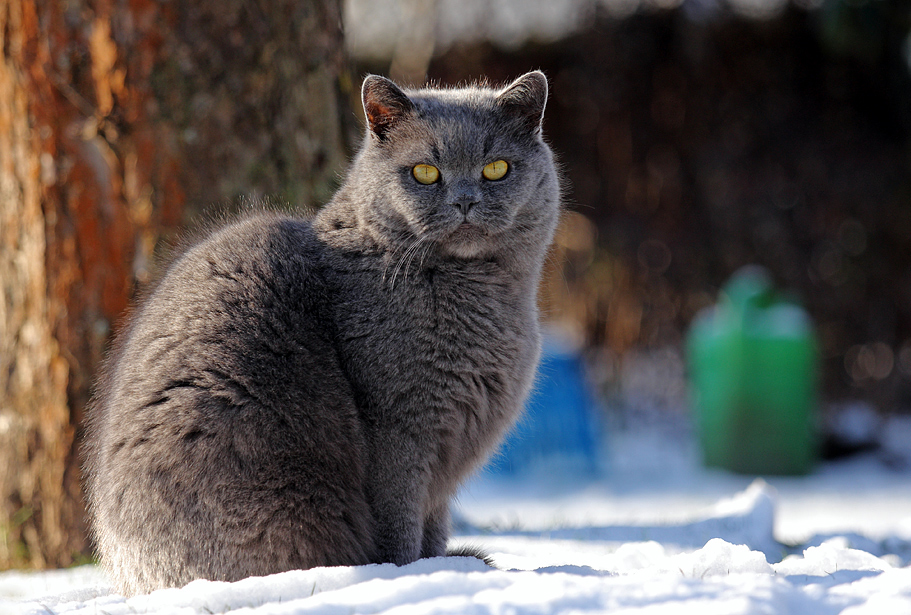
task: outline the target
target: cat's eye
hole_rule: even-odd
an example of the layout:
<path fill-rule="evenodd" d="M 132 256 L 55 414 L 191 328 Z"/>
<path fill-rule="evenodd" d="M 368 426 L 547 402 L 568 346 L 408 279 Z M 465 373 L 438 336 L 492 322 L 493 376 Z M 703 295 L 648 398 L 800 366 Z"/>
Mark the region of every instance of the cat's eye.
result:
<path fill-rule="evenodd" d="M 415 179 L 420 183 L 426 185 L 432 184 L 438 181 L 440 176 L 440 173 L 438 168 L 432 165 L 424 164 L 418 164 L 413 167 L 412 172 Z"/>
<path fill-rule="evenodd" d="M 504 160 L 497 160 L 486 165 L 483 169 L 482 174 L 488 180 L 494 181 L 504 178 L 509 169 L 508 163 Z"/>

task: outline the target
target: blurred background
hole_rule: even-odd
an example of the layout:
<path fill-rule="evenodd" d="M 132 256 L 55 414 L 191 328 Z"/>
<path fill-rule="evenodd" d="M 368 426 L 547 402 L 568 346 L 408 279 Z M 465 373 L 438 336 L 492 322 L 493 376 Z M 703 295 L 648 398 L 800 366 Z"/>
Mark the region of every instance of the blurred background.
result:
<path fill-rule="evenodd" d="M 386 74 L 406 85 L 507 81 L 531 69 L 544 69 L 552 86 L 544 130 L 563 167 L 567 208 L 549 263 L 541 301 L 551 330 L 577 361 L 600 418 L 613 430 L 640 421 L 684 425 L 694 420 L 687 383 L 686 342 L 694 317 L 715 302 L 731 275 L 746 265 L 762 265 L 773 283 L 810 314 L 818 353 L 818 405 L 822 418 L 847 406 L 862 406 L 873 425 L 907 411 L 911 398 L 911 5 L 906 0 L 346 0 L 52 1 L 6 0 L 0 10 L 3 49 L 0 83 L 0 566 L 64 566 L 89 557 L 78 472 L 80 428 L 96 368 L 136 289 L 153 276 L 155 257 L 207 211 L 241 208 L 262 197 L 306 211 L 328 201 L 361 137 L 359 83 L 365 72 Z"/>

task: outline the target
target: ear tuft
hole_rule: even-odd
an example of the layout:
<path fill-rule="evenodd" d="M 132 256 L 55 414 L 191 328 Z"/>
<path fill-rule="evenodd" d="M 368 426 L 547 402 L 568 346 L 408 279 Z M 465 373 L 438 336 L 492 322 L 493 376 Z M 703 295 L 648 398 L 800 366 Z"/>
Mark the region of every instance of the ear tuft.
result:
<path fill-rule="evenodd" d="M 369 128 L 381 141 L 385 139 L 390 129 L 414 109 L 413 103 L 397 85 L 387 78 L 375 75 L 370 75 L 365 78 L 362 88 L 362 101 Z"/>
<path fill-rule="evenodd" d="M 523 119 L 530 130 L 535 132 L 540 131 L 548 94 L 548 84 L 545 75 L 540 71 L 532 71 L 518 78 L 498 95 L 497 104 L 507 112 Z"/>

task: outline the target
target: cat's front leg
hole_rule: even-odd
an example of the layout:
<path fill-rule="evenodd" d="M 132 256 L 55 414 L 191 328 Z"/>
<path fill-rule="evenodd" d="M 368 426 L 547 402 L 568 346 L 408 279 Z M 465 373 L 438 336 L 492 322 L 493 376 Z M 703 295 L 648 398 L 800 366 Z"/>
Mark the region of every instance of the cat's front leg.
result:
<path fill-rule="evenodd" d="M 374 509 L 376 533 L 375 540 L 377 555 L 376 559 L 377 563 L 393 563 L 400 566 L 414 562 L 421 556 L 422 538 L 422 523 L 419 512 L 407 496 L 402 500 L 391 502 L 375 502 Z"/>
<path fill-rule="evenodd" d="M 422 558 L 445 556 L 447 543 L 451 532 L 451 517 L 448 502 L 444 503 L 431 510 L 424 520 L 421 554 Z"/>
<path fill-rule="evenodd" d="M 377 558 L 378 563 L 392 563 L 401 566 L 411 563 L 419 559 L 420 551 L 420 528 L 408 514 L 395 518 L 388 518 L 377 523 L 377 534 L 376 538 Z"/>
<path fill-rule="evenodd" d="M 418 452 L 413 441 L 409 441 L 400 434 L 387 432 L 383 435 L 376 434 L 371 443 L 371 467 L 367 479 L 367 493 L 374 517 L 376 558 L 376 563 L 394 563 L 401 566 L 417 560 L 421 556 L 424 531 L 424 521 L 422 513 L 428 492 L 428 476 L 425 468 L 418 462 L 422 457 Z"/>

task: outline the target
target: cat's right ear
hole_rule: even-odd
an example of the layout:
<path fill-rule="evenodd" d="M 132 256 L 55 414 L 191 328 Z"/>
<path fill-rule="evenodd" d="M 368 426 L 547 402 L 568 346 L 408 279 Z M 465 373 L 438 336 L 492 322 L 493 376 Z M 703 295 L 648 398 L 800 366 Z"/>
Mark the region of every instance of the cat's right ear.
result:
<path fill-rule="evenodd" d="M 497 102 L 500 107 L 524 121 L 528 129 L 536 133 L 540 133 L 543 117 L 548 95 L 548 82 L 542 71 L 532 71 L 517 79 L 498 95 Z"/>
<path fill-rule="evenodd" d="M 414 107 L 413 103 L 397 85 L 387 78 L 375 75 L 370 75 L 365 78 L 362 88 L 362 101 L 369 129 L 379 140 L 383 141 L 392 127 L 413 111 Z"/>

